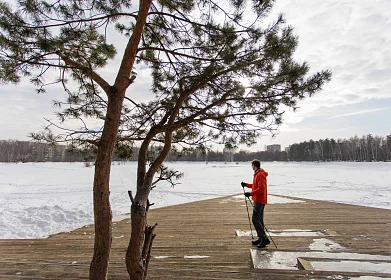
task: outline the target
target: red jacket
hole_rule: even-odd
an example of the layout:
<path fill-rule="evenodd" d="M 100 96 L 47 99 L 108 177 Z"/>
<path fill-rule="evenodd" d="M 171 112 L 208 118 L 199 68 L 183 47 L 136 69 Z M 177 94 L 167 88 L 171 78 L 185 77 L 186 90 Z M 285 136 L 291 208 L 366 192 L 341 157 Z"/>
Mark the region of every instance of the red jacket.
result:
<path fill-rule="evenodd" d="M 255 171 L 254 175 L 253 184 L 246 184 L 246 187 L 251 188 L 252 188 L 251 195 L 253 200 L 258 203 L 261 204 L 267 204 L 267 180 L 268 172 L 262 169 L 259 169 Z"/>

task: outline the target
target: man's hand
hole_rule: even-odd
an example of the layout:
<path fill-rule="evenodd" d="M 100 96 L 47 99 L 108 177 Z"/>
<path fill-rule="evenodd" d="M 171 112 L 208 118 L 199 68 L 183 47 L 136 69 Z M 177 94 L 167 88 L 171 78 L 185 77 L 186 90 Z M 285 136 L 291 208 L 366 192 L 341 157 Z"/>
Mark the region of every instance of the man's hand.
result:
<path fill-rule="evenodd" d="M 249 192 L 245 192 L 244 195 L 246 197 L 250 197 L 251 195 L 251 193 Z"/>
<path fill-rule="evenodd" d="M 241 182 L 241 186 L 244 187 L 246 187 L 246 183 L 245 182 Z"/>

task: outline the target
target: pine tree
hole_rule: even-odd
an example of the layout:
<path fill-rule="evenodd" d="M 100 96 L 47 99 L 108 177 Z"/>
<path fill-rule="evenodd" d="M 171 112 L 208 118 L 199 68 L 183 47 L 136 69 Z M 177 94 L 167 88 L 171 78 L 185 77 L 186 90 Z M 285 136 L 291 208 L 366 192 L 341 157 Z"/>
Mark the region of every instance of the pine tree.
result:
<path fill-rule="evenodd" d="M 283 106 L 296 109 L 296 102 L 321 90 L 324 83 L 330 80 L 331 72 L 326 70 L 309 75 L 309 66 L 304 62 L 296 62 L 292 57 L 299 41 L 281 14 L 268 26 L 265 20 L 273 5 L 273 0 L 257 1 L 231 0 L 229 4 L 224 1 L 196 0 L 142 0 L 133 8 L 129 1 L 113 0 L 64 0 L 52 2 L 32 0 L 23 0 L 14 8 L 0 0 L 0 47 L 0 81 L 16 83 L 24 76 L 29 77 L 39 92 L 44 92 L 49 84 L 56 82 L 61 84 L 67 93 L 67 101 L 57 101 L 59 120 L 78 119 L 83 123 L 80 130 L 68 129 L 57 135 L 50 128 L 61 126 L 51 122 L 43 133 L 31 135 L 37 139 L 52 142 L 71 141 L 76 145 L 94 145 L 97 149 L 94 182 L 95 244 L 89 279 L 106 279 L 111 245 L 111 208 L 109 200 L 109 185 L 111 158 L 115 146 L 124 141 L 129 145 L 139 146 L 136 195 L 132 196 L 131 219 L 132 230 L 126 257 L 127 269 L 131 279 L 145 279 L 154 235 L 154 226 L 147 226 L 148 197 L 154 185 L 161 180 L 171 180 L 179 174 L 162 166 L 171 148 L 176 144 L 185 148 L 204 148 L 210 142 L 224 143 L 228 145 L 253 144 L 264 131 L 274 132 L 282 121 Z M 132 99 L 132 84 L 137 82 L 134 64 L 151 67 L 152 75 L 152 88 L 155 98 L 149 102 L 140 103 Z M 106 36 L 113 28 L 124 36 L 125 51 L 115 78 L 111 83 L 99 73 L 116 54 L 115 44 L 109 42 Z M 92 118 L 103 120 L 102 129 L 90 129 L 86 121 Z M 162 144 L 162 148 L 151 157 L 148 152 L 155 143 Z M 58 70 L 59 76 L 49 83 L 52 69 Z"/>

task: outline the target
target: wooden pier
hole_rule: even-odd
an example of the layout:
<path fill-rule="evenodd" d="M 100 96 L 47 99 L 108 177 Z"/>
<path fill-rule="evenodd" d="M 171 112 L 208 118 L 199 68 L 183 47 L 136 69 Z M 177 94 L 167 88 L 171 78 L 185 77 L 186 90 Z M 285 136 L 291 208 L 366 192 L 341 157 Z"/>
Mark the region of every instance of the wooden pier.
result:
<path fill-rule="evenodd" d="M 244 196 L 231 196 L 150 210 L 149 224 L 158 223 L 148 275 L 148 279 L 348 279 L 355 276 L 371 276 L 377 279 L 391 279 L 391 273 L 386 266 L 391 263 L 391 210 L 357 206 L 313 200 L 299 199 L 302 203 L 272 203 L 267 205 L 265 211 L 265 224 L 278 248 L 271 243 L 266 249 L 257 251 L 251 244 L 251 236 L 238 237 L 236 230 L 249 231 L 249 224 Z M 88 279 L 89 266 L 93 251 L 93 226 L 87 226 L 68 233 L 56 234 L 47 239 L 29 240 L 0 240 L 0 280 L 14 279 Z M 329 251 L 364 256 L 380 256 L 386 259 L 376 261 L 387 268 L 383 271 L 329 271 L 316 269 L 310 264 L 320 258 L 304 256 L 302 252 L 325 251 L 310 246 L 321 240 L 340 246 L 330 247 Z M 113 224 L 113 242 L 109 273 L 109 279 L 128 279 L 124 259 L 129 238 L 130 228 L 129 220 L 124 220 Z M 292 269 L 274 268 L 254 268 L 251 256 L 275 253 L 276 252 L 298 252 L 297 267 Z M 288 234 L 298 229 L 316 234 L 312 235 Z M 333 261 L 332 257 L 325 260 Z"/>

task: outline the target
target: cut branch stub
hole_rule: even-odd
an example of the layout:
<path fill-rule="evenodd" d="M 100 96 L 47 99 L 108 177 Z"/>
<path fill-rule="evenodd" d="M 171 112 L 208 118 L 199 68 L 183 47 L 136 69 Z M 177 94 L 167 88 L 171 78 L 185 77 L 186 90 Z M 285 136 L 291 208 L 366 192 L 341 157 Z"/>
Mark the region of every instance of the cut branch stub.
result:
<path fill-rule="evenodd" d="M 157 225 L 157 222 L 155 225 L 151 226 L 146 226 L 145 233 L 145 240 L 143 249 L 142 254 L 142 256 L 145 261 L 145 273 L 144 277 L 146 278 L 149 263 L 151 255 L 151 252 L 153 241 L 156 235 L 152 233 Z"/>
<path fill-rule="evenodd" d="M 134 202 L 134 199 L 132 193 L 132 191 L 128 191 L 128 194 L 130 199 L 133 205 Z"/>
<path fill-rule="evenodd" d="M 149 198 L 147 201 L 147 205 L 146 209 L 147 213 L 151 205 L 152 207 L 154 205 L 154 203 L 150 203 Z"/>

